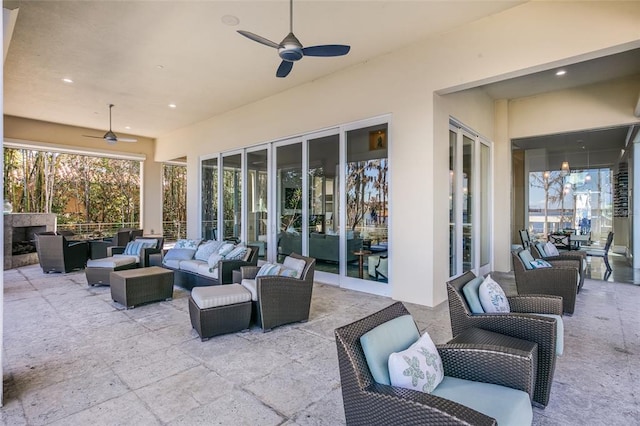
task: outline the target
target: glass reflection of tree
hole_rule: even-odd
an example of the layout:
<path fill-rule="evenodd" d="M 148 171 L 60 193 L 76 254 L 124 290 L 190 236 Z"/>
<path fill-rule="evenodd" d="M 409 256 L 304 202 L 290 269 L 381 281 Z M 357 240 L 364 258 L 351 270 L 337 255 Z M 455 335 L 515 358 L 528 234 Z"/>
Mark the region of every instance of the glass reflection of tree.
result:
<path fill-rule="evenodd" d="M 349 162 L 347 166 L 347 197 L 346 201 L 347 207 L 347 222 L 349 227 L 353 230 L 362 225 L 366 216 L 371 221 L 373 225 L 385 225 L 387 215 L 388 181 L 387 177 L 388 169 L 387 158 L 364 161 Z"/>

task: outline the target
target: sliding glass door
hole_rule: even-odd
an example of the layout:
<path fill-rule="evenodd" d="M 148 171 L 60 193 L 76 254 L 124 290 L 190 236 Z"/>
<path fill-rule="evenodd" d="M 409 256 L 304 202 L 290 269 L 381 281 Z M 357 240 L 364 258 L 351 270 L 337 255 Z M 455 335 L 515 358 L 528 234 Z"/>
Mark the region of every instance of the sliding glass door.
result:
<path fill-rule="evenodd" d="M 247 210 L 246 227 L 247 233 L 246 238 L 247 244 L 259 247 L 259 259 L 266 260 L 268 233 L 268 191 L 269 187 L 268 170 L 268 156 L 269 150 L 265 148 L 249 151 L 246 154 L 247 173 L 246 178 L 247 185 L 246 190 Z"/>
<path fill-rule="evenodd" d="M 449 267 L 451 277 L 457 276 L 466 271 L 472 271 L 478 275 L 490 272 L 491 266 L 491 197 L 491 144 L 475 133 L 456 122 L 451 122 L 449 136 L 449 218 L 450 254 Z"/>

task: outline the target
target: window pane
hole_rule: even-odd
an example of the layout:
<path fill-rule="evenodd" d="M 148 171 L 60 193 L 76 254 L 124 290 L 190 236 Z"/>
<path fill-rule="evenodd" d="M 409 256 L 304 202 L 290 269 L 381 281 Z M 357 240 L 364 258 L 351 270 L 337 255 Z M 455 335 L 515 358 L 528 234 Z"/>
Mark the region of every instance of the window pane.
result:
<path fill-rule="evenodd" d="M 472 191 L 475 178 L 473 174 L 474 140 L 465 135 L 463 138 L 463 228 L 463 272 L 473 269 L 474 262 L 473 241 L 472 235 L 473 211 L 472 207 L 473 201 L 473 196 Z"/>
<path fill-rule="evenodd" d="M 339 239 L 337 235 L 338 228 L 336 218 L 339 214 L 339 205 L 334 199 L 334 194 L 338 193 L 337 179 L 339 156 L 339 135 L 329 136 L 310 140 L 308 144 L 309 168 L 308 186 L 310 191 L 308 195 L 309 201 L 309 256 L 316 258 L 316 270 L 333 273 L 339 273 Z"/>
<path fill-rule="evenodd" d="M 387 264 L 388 250 L 387 240 L 388 206 L 389 195 L 388 180 L 388 155 L 387 124 L 347 132 L 346 195 L 346 236 L 347 276 L 356 277 L 386 282 L 388 278 Z M 363 248 L 370 253 L 362 252 Z"/>
<path fill-rule="evenodd" d="M 285 256 L 293 252 L 302 254 L 302 202 L 303 198 L 302 187 L 302 143 L 297 143 L 278 147 L 276 152 L 277 172 L 277 203 L 280 232 L 278 240 L 278 260 L 282 261 Z"/>
<path fill-rule="evenodd" d="M 241 154 L 232 155 L 223 158 L 223 235 L 224 239 L 240 239 L 241 235 L 242 194 L 242 181 Z"/>
<path fill-rule="evenodd" d="M 455 207 L 456 205 L 456 183 L 455 179 L 456 165 L 456 144 L 457 136 L 456 132 L 450 131 L 449 152 L 449 216 L 450 220 L 449 224 L 450 244 L 450 276 L 455 276 L 457 273 L 457 244 L 456 211 Z"/>
<path fill-rule="evenodd" d="M 218 203 L 218 158 L 213 158 L 202 161 L 202 224 L 202 238 L 208 240 L 217 239 L 217 225 Z"/>
<path fill-rule="evenodd" d="M 248 244 L 258 246 L 260 259 L 266 259 L 267 223 L 268 218 L 267 205 L 268 182 L 267 167 L 267 149 L 251 152 L 247 153 L 248 182 L 247 183 L 247 208 L 248 212 L 247 235 Z"/>

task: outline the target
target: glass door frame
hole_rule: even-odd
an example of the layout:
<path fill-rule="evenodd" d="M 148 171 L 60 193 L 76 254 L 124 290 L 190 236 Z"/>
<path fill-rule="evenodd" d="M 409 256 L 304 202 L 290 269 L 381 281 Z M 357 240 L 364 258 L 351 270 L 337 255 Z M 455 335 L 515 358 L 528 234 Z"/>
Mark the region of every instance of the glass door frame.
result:
<path fill-rule="evenodd" d="M 386 124 L 387 128 L 389 152 L 393 149 L 393 142 L 390 137 L 393 133 L 391 115 L 384 115 L 347 124 L 340 126 L 340 155 L 339 159 L 340 165 L 340 180 L 339 191 L 341 195 L 339 204 L 340 220 L 339 232 L 340 236 L 340 271 L 339 275 L 340 287 L 383 296 L 391 297 L 392 291 L 391 278 L 386 282 L 380 282 L 348 276 L 346 263 L 347 221 L 346 213 L 347 211 L 346 188 L 347 138 L 348 131 Z M 393 247 L 393 238 L 388 238 L 388 271 L 389 277 L 393 276 L 392 265 Z M 391 155 L 388 155 L 388 180 L 389 188 L 393 188 L 392 181 L 393 177 Z M 388 217 L 393 217 L 393 203 L 389 202 Z M 388 235 L 392 235 L 392 229 L 391 222 L 387 222 L 387 229 Z"/>
<path fill-rule="evenodd" d="M 272 237 L 272 230 L 277 228 L 272 227 L 272 221 L 269 212 L 274 212 L 275 204 L 271 205 L 275 194 L 271 193 L 272 164 L 271 160 L 272 152 L 271 144 L 268 143 L 249 147 L 243 150 L 242 165 L 242 174 L 243 178 L 242 187 L 243 198 L 242 213 L 241 241 L 247 243 L 248 239 L 247 234 L 249 218 L 248 219 L 249 206 L 249 200 L 247 199 L 249 180 L 248 153 L 267 150 L 267 205 L 265 206 L 267 210 L 267 220 L 266 224 L 267 240 L 267 249 L 265 255 L 265 259 L 270 262 L 269 251 L 269 247 L 274 247 L 274 243 L 270 242 L 277 237 Z"/>
<path fill-rule="evenodd" d="M 459 236 L 455 242 L 456 274 L 450 278 L 462 275 L 464 271 L 463 247 L 464 239 L 463 229 L 465 225 L 463 221 L 464 186 L 463 171 L 463 159 L 464 137 L 473 140 L 472 177 L 472 188 L 470 188 L 472 199 L 471 242 L 471 266 L 468 270 L 472 271 L 476 276 L 485 275 L 493 269 L 493 176 L 492 172 L 494 161 L 493 143 L 452 118 L 450 120 L 449 130 L 455 133 L 457 137 L 456 141 L 454 173 L 455 198 L 454 209 L 454 221 L 455 235 Z M 481 254 L 483 239 L 481 238 L 482 222 L 485 215 L 489 221 L 487 231 L 489 235 L 484 243 L 489 243 L 489 262 L 481 265 Z M 489 155 L 488 176 L 483 176 L 481 165 L 481 146 L 489 147 Z M 490 200 L 485 203 L 488 207 L 488 211 L 482 211 L 482 200 L 486 196 Z M 491 189 L 488 194 L 481 193 L 483 185 Z M 483 184 L 483 179 L 489 179 L 488 183 Z"/>

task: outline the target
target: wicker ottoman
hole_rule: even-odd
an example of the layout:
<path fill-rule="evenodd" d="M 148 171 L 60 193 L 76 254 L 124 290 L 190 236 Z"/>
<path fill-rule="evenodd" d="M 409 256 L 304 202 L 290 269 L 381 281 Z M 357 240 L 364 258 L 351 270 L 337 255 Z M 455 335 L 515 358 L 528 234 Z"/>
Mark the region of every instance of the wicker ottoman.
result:
<path fill-rule="evenodd" d="M 111 286 L 111 296 L 113 300 L 123 305 L 128 309 L 141 304 L 173 299 L 173 271 L 159 267 L 155 267 L 142 268 L 118 271 L 111 272 L 110 278 Z"/>
<path fill-rule="evenodd" d="M 214 336 L 248 329 L 251 316 L 251 293 L 239 284 L 217 286 L 195 287 L 189 298 L 189 309 L 192 327 L 197 331 L 203 342 Z"/>
<path fill-rule="evenodd" d="M 110 285 L 110 276 L 111 272 L 131 269 L 139 267 L 135 257 L 120 256 L 116 257 L 109 257 L 95 260 L 91 259 L 87 261 L 87 266 L 85 269 L 86 278 L 89 286 L 102 285 Z"/>

